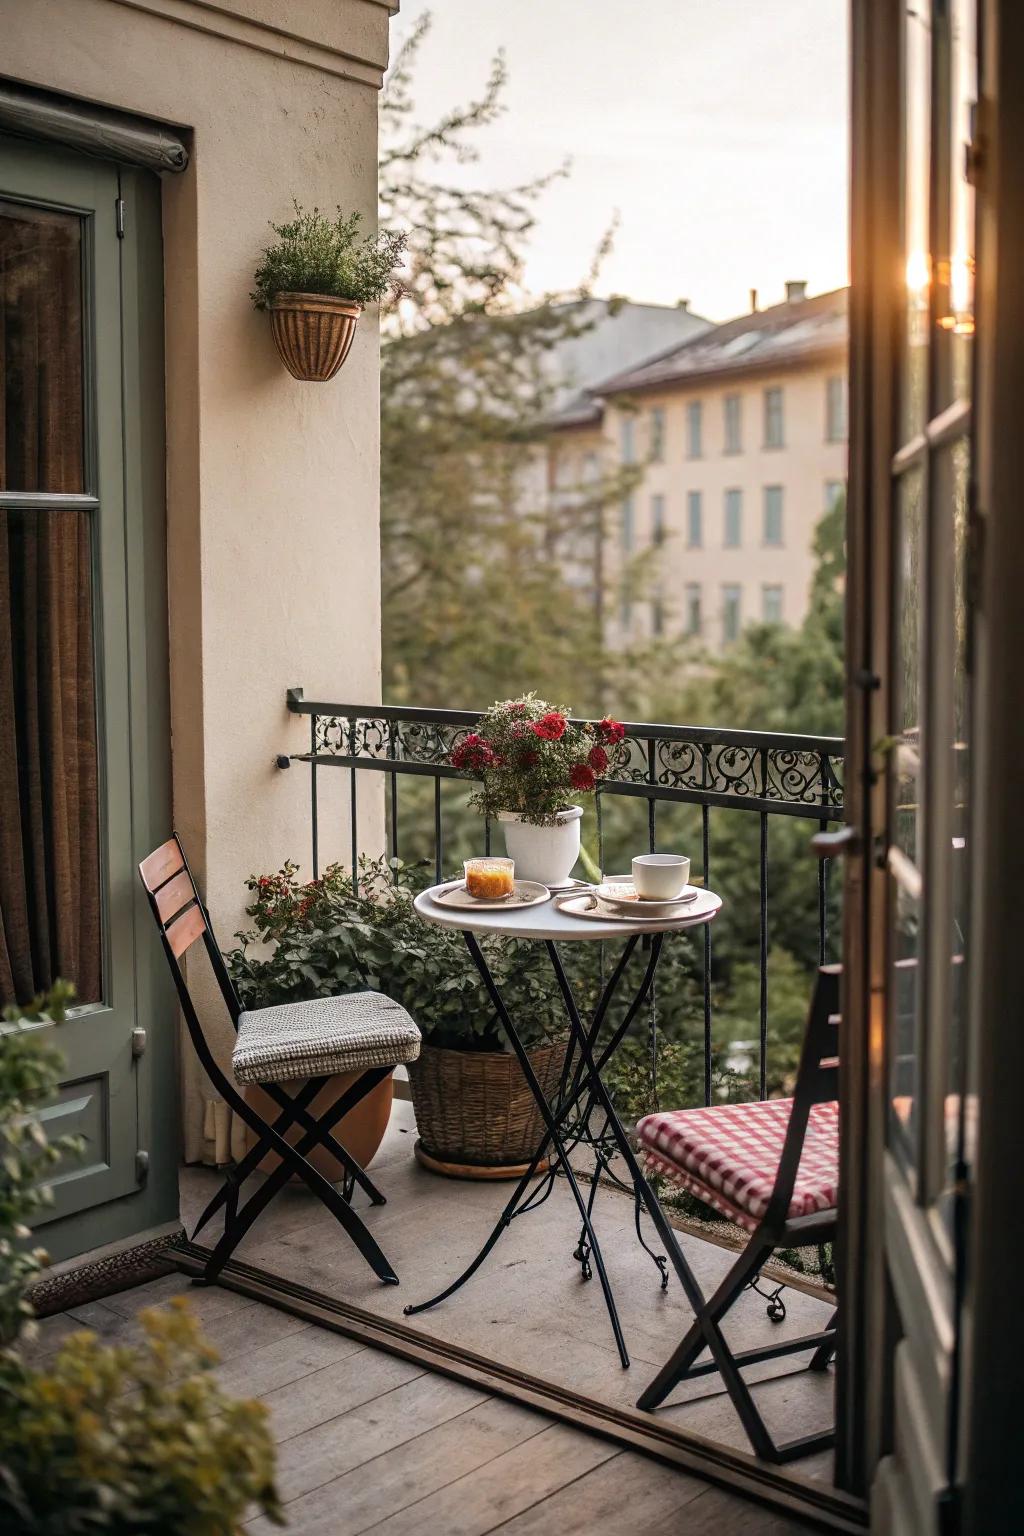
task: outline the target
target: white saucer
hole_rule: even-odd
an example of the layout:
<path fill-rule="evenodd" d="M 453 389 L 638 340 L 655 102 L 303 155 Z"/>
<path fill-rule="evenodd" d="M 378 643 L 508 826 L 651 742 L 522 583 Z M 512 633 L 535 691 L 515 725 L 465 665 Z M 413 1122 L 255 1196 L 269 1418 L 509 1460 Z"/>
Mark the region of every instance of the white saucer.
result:
<path fill-rule="evenodd" d="M 489 900 L 475 897 L 467 891 L 464 878 L 435 888 L 429 892 L 432 900 L 442 907 L 462 909 L 498 911 L 536 905 L 549 900 L 551 893 L 547 887 L 539 883 L 521 880 L 514 881 L 512 894 L 506 898 Z"/>
<path fill-rule="evenodd" d="M 601 909 L 609 915 L 631 917 L 637 920 L 660 918 L 664 916 L 682 915 L 683 909 L 698 898 L 699 890 L 695 885 L 687 885 L 679 896 L 668 900 L 655 900 L 636 897 L 619 899 L 608 893 L 616 887 L 622 886 L 635 890 L 632 879 L 625 876 L 620 877 L 610 876 L 599 886 L 594 888 L 594 895 L 599 901 Z"/>
<path fill-rule="evenodd" d="M 695 901 L 700 893 L 694 889 L 692 895 L 686 895 L 670 903 L 644 903 L 634 902 L 622 903 L 622 910 L 615 910 L 599 907 L 595 896 L 590 892 L 559 897 L 556 903 L 559 909 L 573 916 L 600 922 L 621 922 L 643 927 L 645 923 L 657 923 L 659 928 L 672 919 L 685 920 L 689 914 L 688 910 L 691 902 Z M 652 907 L 668 910 L 652 911 Z"/>

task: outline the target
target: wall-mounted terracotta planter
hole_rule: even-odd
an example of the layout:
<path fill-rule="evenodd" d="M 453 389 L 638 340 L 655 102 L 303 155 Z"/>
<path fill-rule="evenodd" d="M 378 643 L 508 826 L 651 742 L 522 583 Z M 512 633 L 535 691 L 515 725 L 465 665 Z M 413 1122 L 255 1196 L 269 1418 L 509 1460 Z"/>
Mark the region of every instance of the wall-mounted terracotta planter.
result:
<path fill-rule="evenodd" d="M 326 295 L 294 293 L 279 293 L 270 300 L 270 316 L 273 335 L 280 355 L 292 376 L 302 381 L 328 381 L 336 375 L 347 357 L 355 335 L 356 323 L 363 308 L 360 304 Z"/>

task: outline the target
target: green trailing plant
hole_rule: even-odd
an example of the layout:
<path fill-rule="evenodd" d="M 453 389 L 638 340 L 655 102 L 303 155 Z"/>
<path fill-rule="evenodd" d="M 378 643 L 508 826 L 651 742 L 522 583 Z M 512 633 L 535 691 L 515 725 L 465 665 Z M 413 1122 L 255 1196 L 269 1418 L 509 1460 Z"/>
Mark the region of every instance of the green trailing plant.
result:
<path fill-rule="evenodd" d="M 357 213 L 344 214 L 340 208 L 332 219 L 315 207 L 309 212 L 295 201 L 295 217 L 286 223 L 269 225 L 279 239 L 264 250 L 254 275 L 255 288 L 251 296 L 255 307 L 266 310 L 275 295 L 286 292 L 328 295 L 364 305 L 380 301 L 392 286 L 406 245 L 406 235 L 400 231 L 381 231 L 374 235 L 360 235 L 361 216 Z"/>
<path fill-rule="evenodd" d="M 482 715 L 478 728 L 461 740 L 451 752 L 451 766 L 479 781 L 468 803 L 482 815 L 494 818 L 502 811 L 519 813 L 525 821 L 542 825 L 553 824 L 557 813 L 578 798 L 593 793 L 611 765 L 612 755 L 626 734 L 622 725 L 609 717 L 596 724 L 572 722 L 567 709 L 557 708 L 531 694 L 495 703 Z"/>
<path fill-rule="evenodd" d="M 36 999 L 26 1008 L 7 1008 L 0 1030 L 0 1304 L 0 1347 L 12 1343 L 33 1314 L 25 1293 L 47 1257 L 44 1249 L 28 1247 L 33 1219 L 53 1200 L 45 1178 L 62 1156 L 74 1154 L 80 1144 L 74 1137 L 48 1142 L 39 1117 L 40 1108 L 53 1098 L 60 1080 L 63 1062 L 60 1051 L 41 1037 L 41 1026 L 62 1022 L 75 991 L 69 984 L 58 981 L 47 995 Z"/>
<path fill-rule="evenodd" d="M 138 1347 L 109 1347 L 86 1331 L 70 1336 L 44 1370 L 31 1370 L 12 1351 L 0 1358 L 0 1442 L 4 1450 L 0 1480 L 0 1525 L 13 1536 L 72 1536 L 96 1531 L 118 1536 L 188 1532 L 190 1536 L 233 1536 L 253 1505 L 275 1524 L 285 1524 L 273 1479 L 275 1451 L 264 1403 L 231 1399 L 220 1390 L 213 1372 L 218 1356 L 202 1342 L 197 1324 L 183 1301 L 139 1314 L 145 1341 Z"/>

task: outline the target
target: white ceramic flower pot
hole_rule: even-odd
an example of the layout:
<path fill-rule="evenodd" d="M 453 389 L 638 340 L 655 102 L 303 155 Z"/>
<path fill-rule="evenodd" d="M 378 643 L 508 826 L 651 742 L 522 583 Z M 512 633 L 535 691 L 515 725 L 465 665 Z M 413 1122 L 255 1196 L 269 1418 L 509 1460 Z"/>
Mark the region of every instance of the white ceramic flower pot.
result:
<path fill-rule="evenodd" d="M 556 821 L 550 825 L 537 825 L 523 820 L 520 813 L 501 811 L 497 819 L 502 823 L 507 853 L 515 862 L 515 878 L 534 881 L 547 885 L 559 885 L 567 882 L 580 853 L 580 824 L 583 812 L 580 806 L 571 806 L 557 813 Z"/>

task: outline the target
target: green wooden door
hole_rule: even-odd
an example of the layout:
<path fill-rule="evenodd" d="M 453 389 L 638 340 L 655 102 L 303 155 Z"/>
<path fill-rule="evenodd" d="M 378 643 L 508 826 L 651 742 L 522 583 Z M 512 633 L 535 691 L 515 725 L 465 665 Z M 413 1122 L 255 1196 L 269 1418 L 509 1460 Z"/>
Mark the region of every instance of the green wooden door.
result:
<path fill-rule="evenodd" d="M 67 1079 L 45 1117 L 50 1134 L 76 1133 L 85 1140 L 85 1155 L 57 1171 L 51 1222 L 135 1193 L 146 1183 L 149 1151 L 146 1042 L 153 1023 L 152 979 L 135 964 L 141 938 L 136 876 L 137 846 L 150 835 L 156 799 L 166 817 L 166 740 L 154 726 L 145 627 L 165 623 L 163 604 L 147 615 L 163 576 L 147 559 L 146 505 L 140 467 L 138 270 L 143 250 L 159 264 L 159 204 L 155 181 L 110 163 L 0 136 L 0 547 L 7 565 L 6 709 L 0 706 L 1 747 L 16 774 L 4 780 L 8 833 L 0 846 L 8 991 L 23 997 L 60 974 L 76 982 L 78 1003 L 55 1037 L 67 1061 Z"/>

